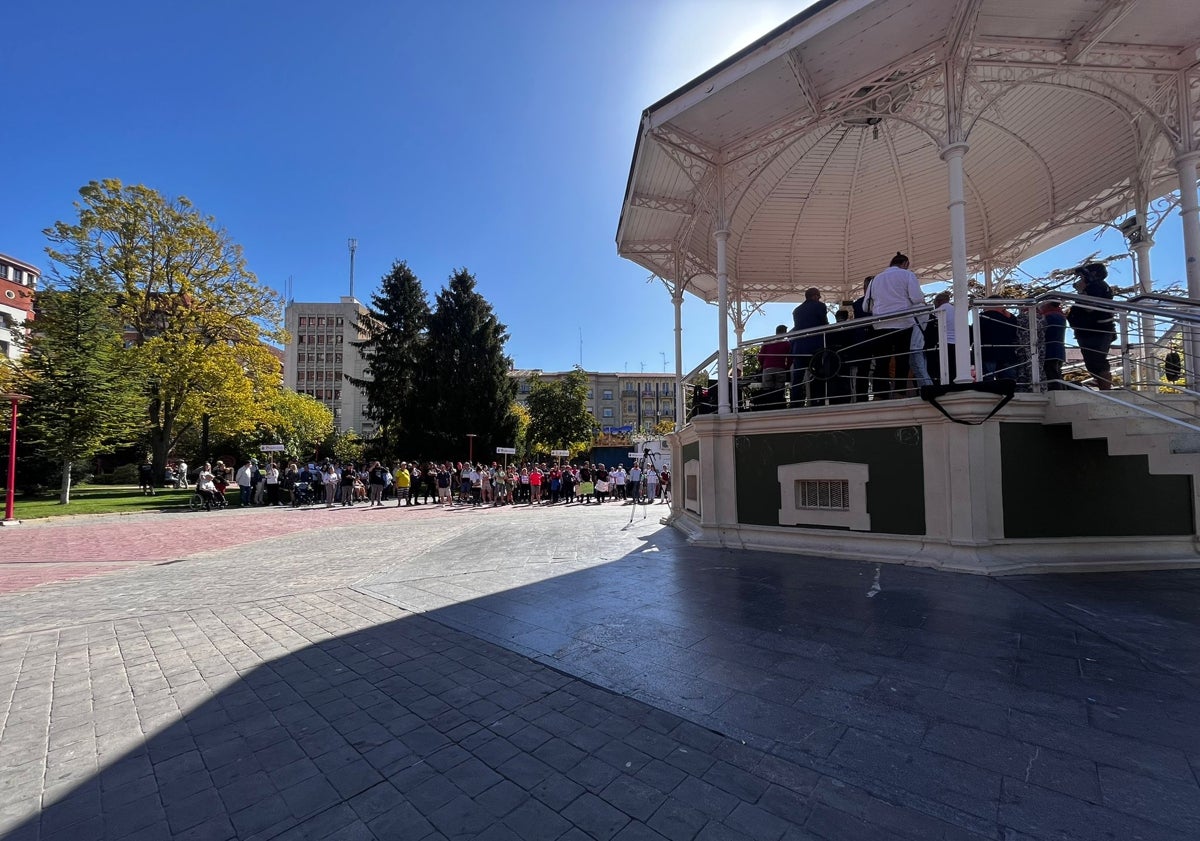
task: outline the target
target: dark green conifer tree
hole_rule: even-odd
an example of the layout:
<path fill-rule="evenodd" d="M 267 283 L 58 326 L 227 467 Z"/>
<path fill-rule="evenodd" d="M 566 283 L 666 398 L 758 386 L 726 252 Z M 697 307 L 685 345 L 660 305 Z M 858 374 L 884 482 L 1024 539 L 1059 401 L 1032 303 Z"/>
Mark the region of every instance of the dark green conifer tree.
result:
<path fill-rule="evenodd" d="M 69 504 L 73 469 L 87 469 L 92 458 L 104 450 L 129 443 L 144 429 L 145 394 L 122 342 L 121 323 L 115 309 L 115 296 L 83 260 L 75 260 L 62 271 L 54 270 L 59 286 L 38 292 L 36 318 L 26 324 L 20 341 L 26 350 L 17 375 L 17 387 L 32 398 L 21 409 L 23 443 L 54 464 L 60 475 L 60 503 Z"/>
<path fill-rule="evenodd" d="M 404 261 L 397 261 L 382 279 L 379 291 L 372 295 L 368 314 L 359 320 L 357 327 L 363 339 L 352 344 L 366 363 L 366 377 L 348 378 L 351 384 L 363 390 L 368 400 L 368 416 L 376 423 L 381 438 L 376 449 L 377 454 L 389 459 L 416 455 L 414 448 L 422 447 L 429 418 L 424 410 L 428 405 L 418 394 L 421 367 L 426 363 L 426 335 L 430 314 L 426 295 L 418 278 Z"/>
<path fill-rule="evenodd" d="M 517 423 L 511 409 L 515 393 L 515 382 L 507 375 L 512 363 L 504 352 L 508 336 L 505 325 L 498 321 L 489 302 L 476 291 L 476 278 L 464 268 L 451 275 L 447 287 L 437 294 L 435 309 L 430 318 L 427 345 L 427 363 L 421 368 L 425 379 L 424 396 L 428 398 L 431 418 L 427 429 L 431 437 L 423 454 L 430 458 L 466 459 L 470 449 L 467 434 L 475 434 L 473 450 L 476 461 L 495 460 L 495 448 L 515 445 Z"/>

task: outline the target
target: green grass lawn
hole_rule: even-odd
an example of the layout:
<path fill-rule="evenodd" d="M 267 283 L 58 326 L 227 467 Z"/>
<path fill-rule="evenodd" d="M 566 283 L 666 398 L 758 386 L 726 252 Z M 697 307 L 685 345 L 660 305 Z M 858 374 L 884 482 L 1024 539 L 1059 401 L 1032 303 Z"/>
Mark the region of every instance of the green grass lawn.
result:
<path fill-rule="evenodd" d="M 186 510 L 194 490 L 158 488 L 154 496 L 146 496 L 135 486 L 103 486 L 81 486 L 72 489 L 70 503 L 66 505 L 59 504 L 58 495 L 34 497 L 17 495 L 14 504 L 14 517 L 18 519 L 38 519 L 47 517 L 86 514 L 131 513 L 158 510 L 181 511 Z M 4 500 L 4 494 L 0 490 L 0 506 Z"/>

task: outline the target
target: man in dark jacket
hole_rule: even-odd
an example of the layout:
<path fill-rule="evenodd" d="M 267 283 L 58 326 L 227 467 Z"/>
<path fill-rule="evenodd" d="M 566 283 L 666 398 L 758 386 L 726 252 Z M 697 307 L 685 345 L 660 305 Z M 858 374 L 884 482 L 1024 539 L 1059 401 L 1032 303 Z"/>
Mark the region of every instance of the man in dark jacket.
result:
<path fill-rule="evenodd" d="M 1077 302 L 1066 316 L 1083 356 L 1085 367 L 1093 376 L 1099 390 L 1111 390 L 1111 371 L 1108 354 L 1116 337 L 1113 311 L 1089 307 Z M 1075 289 L 1078 294 L 1112 301 L 1113 292 L 1106 282 L 1107 270 L 1103 263 L 1090 263 L 1075 269 L 1076 278 Z"/>
<path fill-rule="evenodd" d="M 822 404 L 826 395 L 826 381 L 813 377 L 809 369 L 814 354 L 825 346 L 823 334 L 795 337 L 791 343 L 792 365 L 791 383 L 794 406 L 802 401 L 802 385 L 807 377 L 809 384 L 809 398 L 812 405 Z M 806 289 L 804 302 L 796 307 L 793 312 L 793 330 L 803 330 L 823 326 L 829 323 L 828 310 L 821 301 L 821 292 L 817 287 Z"/>

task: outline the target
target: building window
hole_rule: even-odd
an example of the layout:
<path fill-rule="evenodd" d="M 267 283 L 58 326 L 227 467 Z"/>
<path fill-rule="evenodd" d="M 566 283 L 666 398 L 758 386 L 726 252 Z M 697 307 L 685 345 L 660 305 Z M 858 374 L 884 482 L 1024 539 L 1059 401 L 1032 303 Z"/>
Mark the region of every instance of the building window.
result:
<path fill-rule="evenodd" d="M 343 326 L 343 318 L 341 317 L 337 317 L 336 320 L 336 326 L 340 326 L 339 327 Z"/>
<path fill-rule="evenodd" d="M 341 364 L 343 360 L 342 355 L 341 353 L 336 353 L 335 356 L 335 363 L 340 364 Z"/>
<path fill-rule="evenodd" d="M 366 418 L 369 414 L 369 408 L 366 404 L 361 407 L 361 415 Z"/>
<path fill-rule="evenodd" d="M 336 400 L 340 400 L 341 398 L 341 394 L 340 389 L 333 391 L 333 399 Z"/>
<path fill-rule="evenodd" d="M 306 326 L 306 317 L 300 316 L 298 319 L 298 327 L 302 327 Z"/>
<path fill-rule="evenodd" d="M 324 317 L 319 317 L 317 320 L 317 326 L 325 326 L 326 321 Z"/>
<path fill-rule="evenodd" d="M 603 389 L 602 392 L 602 400 L 613 400 L 613 389 Z"/>
<path fill-rule="evenodd" d="M 591 400 L 592 399 L 594 398 L 594 390 L 590 387 L 587 392 L 587 399 Z"/>
<path fill-rule="evenodd" d="M 624 410 L 626 414 L 633 414 L 636 412 L 636 408 L 635 404 L 631 403 L 626 403 L 624 406 Z"/>
<path fill-rule="evenodd" d="M 342 344 L 343 342 L 343 336 L 340 334 L 336 336 L 336 343 L 338 344 Z"/>
<path fill-rule="evenodd" d="M 604 407 L 602 410 L 602 417 L 609 419 L 613 417 L 613 409 L 610 407 Z"/>

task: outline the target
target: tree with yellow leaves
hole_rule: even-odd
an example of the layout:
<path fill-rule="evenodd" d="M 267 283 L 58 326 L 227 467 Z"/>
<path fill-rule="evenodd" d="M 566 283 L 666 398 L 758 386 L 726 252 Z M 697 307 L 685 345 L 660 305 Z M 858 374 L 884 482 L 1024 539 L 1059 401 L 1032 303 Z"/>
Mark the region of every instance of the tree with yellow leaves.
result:
<path fill-rule="evenodd" d="M 148 403 L 148 436 L 156 475 L 160 475 L 174 444 L 207 414 L 218 431 L 235 435 L 252 429 L 264 413 L 265 402 L 280 388 L 280 365 L 263 343 L 282 340 L 280 299 L 248 270 L 241 249 L 212 217 L 203 216 L 185 197 L 170 199 L 148 187 L 109 179 L 84 185 L 75 206 L 79 218 L 73 223 L 60 221 L 44 231 L 51 243 L 47 253 L 58 263 L 87 264 L 115 293 L 116 307 L 135 366 L 143 377 Z"/>

